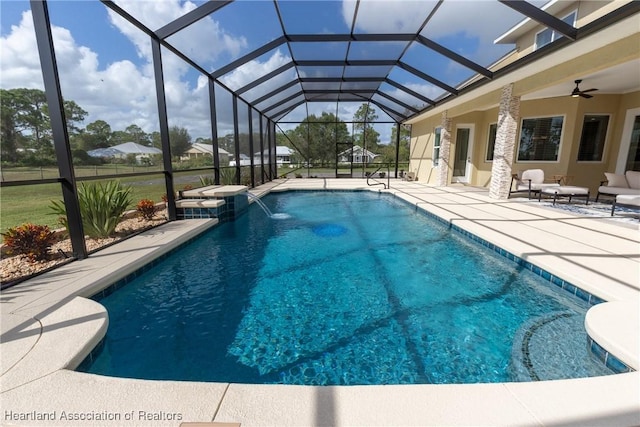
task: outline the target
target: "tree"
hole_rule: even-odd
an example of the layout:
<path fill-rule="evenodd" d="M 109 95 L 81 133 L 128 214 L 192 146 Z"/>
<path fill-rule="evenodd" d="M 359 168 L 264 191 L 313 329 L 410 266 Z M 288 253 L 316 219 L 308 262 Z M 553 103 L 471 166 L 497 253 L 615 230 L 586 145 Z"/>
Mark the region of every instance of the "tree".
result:
<path fill-rule="evenodd" d="M 332 113 L 323 112 L 321 116 L 310 115 L 293 130 L 286 133 L 293 144 L 295 149 L 300 151 L 300 153 L 304 158 L 324 166 L 333 163 L 336 159 L 336 144 L 349 142 L 350 137 L 346 124 L 340 120 Z"/>
<path fill-rule="evenodd" d="M 161 149 L 162 149 L 162 145 L 160 132 L 156 131 L 153 131 L 150 135 L 151 145 L 156 148 Z"/>
<path fill-rule="evenodd" d="M 50 116 L 45 92 L 38 89 L 18 88 L 0 91 L 2 152 L 3 159 L 15 162 L 22 156 L 22 160 L 32 164 L 48 164 L 55 163 L 55 154 L 53 145 Z M 87 112 L 72 100 L 64 100 L 63 105 L 70 142 L 72 146 L 78 146 L 83 139 L 79 137 L 83 132 L 77 125 L 85 119 Z M 19 156 L 19 148 L 25 149 L 24 154 Z"/>
<path fill-rule="evenodd" d="M 152 143 L 149 135 L 142 130 L 139 126 L 135 124 L 131 124 L 124 130 L 130 140 L 124 142 L 133 142 L 137 143 L 141 145 L 148 146 Z"/>
<path fill-rule="evenodd" d="M 410 145 L 411 129 L 410 125 L 400 125 L 400 139 L 398 157 L 398 162 L 405 162 L 409 161 L 409 149 Z M 397 126 L 393 126 L 391 136 L 391 141 L 388 147 L 393 147 L 393 155 L 389 156 L 388 150 L 384 149 L 382 153 L 383 157 L 383 161 L 388 162 L 395 162 L 395 149 L 397 136 Z"/>
<path fill-rule="evenodd" d="M 97 120 L 85 126 L 85 131 L 82 135 L 82 141 L 83 143 L 81 148 L 87 151 L 99 148 L 109 148 L 112 135 L 112 131 L 110 125 L 106 122 L 102 120 Z"/>
<path fill-rule="evenodd" d="M 19 139 L 21 135 L 17 128 L 17 114 L 16 110 L 18 107 L 16 98 L 16 94 L 11 91 L 0 89 L 0 126 L 1 156 L 4 161 L 14 162 L 17 161 L 17 150 L 19 146 Z"/>
<path fill-rule="evenodd" d="M 359 145 L 372 152 L 377 153 L 380 134 L 370 125 L 378 119 L 375 109 L 369 104 L 362 104 L 353 116 L 354 128 L 354 143 Z"/>
<path fill-rule="evenodd" d="M 80 128 L 76 126 L 76 123 L 80 123 L 83 122 L 88 113 L 72 100 L 64 100 L 63 104 L 68 132 L 70 135 L 73 134 L 80 133 Z M 48 107 L 47 112 L 48 114 Z"/>
<path fill-rule="evenodd" d="M 234 138 L 234 134 L 231 133 L 221 137 L 218 137 L 218 142 L 219 148 L 221 148 L 234 155 L 235 151 L 234 144 L 235 146 Z"/>
<path fill-rule="evenodd" d="M 179 157 L 183 155 L 191 146 L 191 137 L 189 134 L 187 129 L 176 126 L 172 126 L 169 130 L 169 136 L 171 151 L 171 155 L 175 157 Z"/>
<path fill-rule="evenodd" d="M 49 144 L 51 140 L 51 128 L 45 94 L 42 90 L 34 89 L 19 88 L 8 91 L 13 93 L 14 111 L 14 122 L 16 126 L 16 131 L 21 133 L 26 132 L 33 148 L 39 148 L 44 140 Z"/>
<path fill-rule="evenodd" d="M 130 136 L 127 132 L 119 130 L 112 132 L 110 140 L 110 146 L 118 145 L 130 141 Z"/>

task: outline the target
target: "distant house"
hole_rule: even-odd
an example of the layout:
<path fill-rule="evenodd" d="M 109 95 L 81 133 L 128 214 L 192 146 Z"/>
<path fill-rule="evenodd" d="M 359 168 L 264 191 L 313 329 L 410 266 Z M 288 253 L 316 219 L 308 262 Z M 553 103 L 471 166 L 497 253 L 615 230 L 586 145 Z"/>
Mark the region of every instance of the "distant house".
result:
<path fill-rule="evenodd" d="M 276 146 L 275 158 L 277 166 L 287 165 L 291 165 L 291 156 L 296 152 L 289 147 L 283 146 Z M 254 155 L 254 164 L 261 164 L 261 153 L 257 151 Z M 268 163 L 269 150 L 265 150 L 263 153 L 265 163 Z"/>
<path fill-rule="evenodd" d="M 358 145 L 354 145 L 353 147 L 338 154 L 339 162 L 346 163 L 371 163 L 378 155 L 368 150 L 364 149 Z"/>
<path fill-rule="evenodd" d="M 146 146 L 133 142 L 127 142 L 118 145 L 106 148 L 101 148 L 88 151 L 87 154 L 92 157 L 103 158 L 112 158 L 125 159 L 130 155 L 135 155 L 138 162 L 142 162 L 142 159 L 148 159 L 153 155 L 162 154 L 162 151 L 158 148 Z"/>
<path fill-rule="evenodd" d="M 206 155 L 213 156 L 213 144 L 193 143 L 191 148 L 188 149 L 181 158 L 181 159 L 185 160 L 202 156 Z M 231 156 L 229 152 L 221 148 L 218 148 L 219 159 L 221 164 L 227 164 Z"/>
<path fill-rule="evenodd" d="M 239 156 L 240 158 L 239 166 L 249 166 L 251 165 L 251 161 L 250 157 L 246 155 L 241 153 Z M 236 160 L 232 160 L 229 162 L 229 166 L 236 166 Z"/>

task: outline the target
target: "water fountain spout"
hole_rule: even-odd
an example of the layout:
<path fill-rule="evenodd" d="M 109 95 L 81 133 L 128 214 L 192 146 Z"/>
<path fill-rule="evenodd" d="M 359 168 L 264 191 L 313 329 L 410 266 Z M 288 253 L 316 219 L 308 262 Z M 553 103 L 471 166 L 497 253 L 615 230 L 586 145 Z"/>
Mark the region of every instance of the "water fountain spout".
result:
<path fill-rule="evenodd" d="M 248 197 L 261 207 L 261 208 L 269 218 L 276 219 L 285 219 L 290 218 L 290 215 L 285 213 L 272 213 L 271 211 L 258 196 L 248 191 L 247 192 Z"/>

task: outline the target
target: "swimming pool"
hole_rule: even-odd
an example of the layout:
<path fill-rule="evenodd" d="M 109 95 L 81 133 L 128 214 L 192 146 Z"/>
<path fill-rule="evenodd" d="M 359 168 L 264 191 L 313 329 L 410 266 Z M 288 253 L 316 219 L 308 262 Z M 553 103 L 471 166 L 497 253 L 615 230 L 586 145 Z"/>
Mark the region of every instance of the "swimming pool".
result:
<path fill-rule="evenodd" d="M 583 325 L 587 304 L 526 270 L 417 211 L 392 196 L 365 192 L 294 192 L 263 198 L 272 211 L 288 213 L 289 219 L 271 220 L 255 205 L 233 223 L 222 224 L 100 302 L 109 310 L 110 326 L 101 352 L 80 370 L 121 377 L 254 383 L 347 384 L 464 383 L 522 381 L 604 375 L 611 372 L 590 357 Z"/>

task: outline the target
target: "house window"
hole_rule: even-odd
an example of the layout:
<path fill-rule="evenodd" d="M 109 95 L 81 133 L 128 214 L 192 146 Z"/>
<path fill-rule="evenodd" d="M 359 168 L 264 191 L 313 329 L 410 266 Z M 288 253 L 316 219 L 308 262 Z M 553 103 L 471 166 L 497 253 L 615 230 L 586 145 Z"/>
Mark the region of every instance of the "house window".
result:
<path fill-rule="evenodd" d="M 554 117 L 548 117 L 529 119 L 523 119 L 522 124 L 518 153 L 518 161 L 557 161 L 558 159 L 563 123 L 563 116 L 556 116 Z"/>
<path fill-rule="evenodd" d="M 545 28 L 545 29 L 537 33 L 535 37 L 535 42 L 534 51 L 556 40 L 562 36 L 562 34 L 553 30 L 549 28 Z M 575 23 L 577 15 L 577 11 L 573 11 L 561 20 L 570 25 L 575 27 Z"/>
<path fill-rule="evenodd" d="M 578 156 L 578 161 L 602 161 L 604 147 L 608 126 L 609 116 L 601 115 L 585 115 L 583 124 Z"/>
<path fill-rule="evenodd" d="M 441 128 L 436 128 L 435 130 L 435 134 L 434 145 L 432 163 L 433 161 L 433 166 L 438 166 L 439 162 L 440 149 L 441 137 Z"/>
<path fill-rule="evenodd" d="M 486 160 L 489 161 L 493 161 L 494 157 L 494 153 L 496 137 L 497 133 L 497 125 L 498 124 L 494 123 L 489 125 L 489 131 L 487 147 Z"/>

